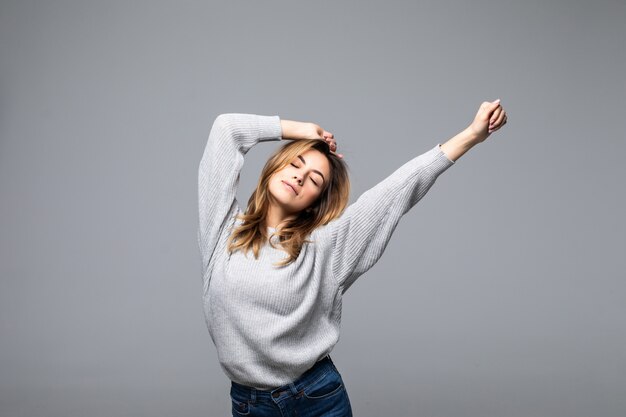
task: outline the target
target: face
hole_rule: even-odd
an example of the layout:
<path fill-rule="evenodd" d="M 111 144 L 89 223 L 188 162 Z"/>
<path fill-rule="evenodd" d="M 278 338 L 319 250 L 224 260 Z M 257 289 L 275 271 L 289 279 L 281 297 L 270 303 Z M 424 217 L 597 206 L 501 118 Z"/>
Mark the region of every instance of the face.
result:
<path fill-rule="evenodd" d="M 281 170 L 274 173 L 270 179 L 269 184 L 269 192 L 275 204 L 280 205 L 283 211 L 290 214 L 298 212 L 305 209 L 316 201 L 325 185 L 325 181 L 330 181 L 330 165 L 325 155 L 319 151 L 314 149 L 310 149 L 295 158 L 285 167 Z"/>

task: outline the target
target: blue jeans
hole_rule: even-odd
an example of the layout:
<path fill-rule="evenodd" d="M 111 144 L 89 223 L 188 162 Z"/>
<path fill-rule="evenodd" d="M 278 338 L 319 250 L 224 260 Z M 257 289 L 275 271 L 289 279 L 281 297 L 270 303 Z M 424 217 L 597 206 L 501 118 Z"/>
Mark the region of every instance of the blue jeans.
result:
<path fill-rule="evenodd" d="M 261 390 L 236 383 L 231 381 L 230 395 L 232 402 L 232 416 L 237 417 L 241 416 L 260 417 L 284 417 L 288 416 L 309 417 L 352 417 L 351 406 L 346 389 L 341 376 L 328 354 L 293 382 L 271 390 Z"/>

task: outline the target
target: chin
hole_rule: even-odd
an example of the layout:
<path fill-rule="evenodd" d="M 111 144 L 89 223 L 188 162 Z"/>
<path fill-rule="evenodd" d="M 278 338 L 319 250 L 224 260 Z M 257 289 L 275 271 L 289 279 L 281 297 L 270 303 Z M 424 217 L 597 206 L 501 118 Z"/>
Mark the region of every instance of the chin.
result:
<path fill-rule="evenodd" d="M 290 197 L 283 188 L 282 189 L 283 185 L 280 181 L 279 183 L 275 184 L 269 188 L 269 193 L 274 200 L 280 204 L 285 207 L 289 206 Z"/>

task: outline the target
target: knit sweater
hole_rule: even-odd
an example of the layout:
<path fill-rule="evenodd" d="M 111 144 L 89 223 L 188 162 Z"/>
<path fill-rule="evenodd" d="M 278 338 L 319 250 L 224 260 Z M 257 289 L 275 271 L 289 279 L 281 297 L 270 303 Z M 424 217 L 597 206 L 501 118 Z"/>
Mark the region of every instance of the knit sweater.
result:
<path fill-rule="evenodd" d="M 332 350 L 339 339 L 343 295 L 358 277 L 370 269 L 380 258 L 401 217 L 425 195 L 440 174 L 454 163 L 441 151 L 440 144 L 407 162 L 377 184 L 365 192 L 336 219 L 314 230 L 307 238 L 314 243 L 305 243 L 296 260 L 287 266 L 279 267 L 272 265 L 288 256 L 285 251 L 273 248 L 267 241 L 256 260 L 251 250 L 245 255 L 240 249 L 230 255 L 225 248 L 229 233 L 242 221 L 234 218 L 242 211 L 235 196 L 245 155 L 257 142 L 283 141 L 279 116 L 230 113 L 219 115 L 213 123 L 200 164 L 198 177 L 199 225 L 197 237 L 202 260 L 203 305 L 206 323 L 223 371 L 232 381 L 259 389 L 271 389 L 293 381 Z M 268 227 L 268 236 L 276 229 Z"/>

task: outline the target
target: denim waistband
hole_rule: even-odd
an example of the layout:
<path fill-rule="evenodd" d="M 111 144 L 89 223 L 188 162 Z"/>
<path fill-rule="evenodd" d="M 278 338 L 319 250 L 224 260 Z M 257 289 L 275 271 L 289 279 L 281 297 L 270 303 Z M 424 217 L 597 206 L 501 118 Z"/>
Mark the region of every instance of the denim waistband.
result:
<path fill-rule="evenodd" d="M 231 381 L 231 389 L 239 395 L 254 401 L 258 398 L 264 398 L 276 400 L 284 396 L 297 395 L 307 387 L 321 378 L 331 371 L 337 370 L 329 355 L 326 355 L 294 381 L 270 390 L 263 390 L 241 384 Z"/>

